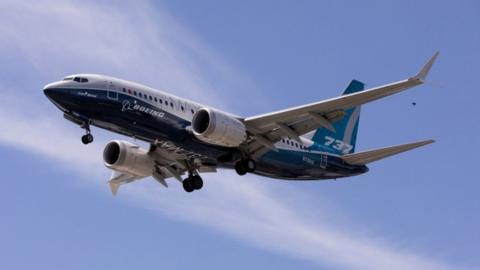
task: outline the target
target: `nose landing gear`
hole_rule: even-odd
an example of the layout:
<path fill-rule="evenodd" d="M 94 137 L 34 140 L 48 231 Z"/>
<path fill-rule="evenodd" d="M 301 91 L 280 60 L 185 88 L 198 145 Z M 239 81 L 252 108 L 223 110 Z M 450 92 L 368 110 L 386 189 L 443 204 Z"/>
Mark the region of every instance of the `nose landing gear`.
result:
<path fill-rule="evenodd" d="M 92 143 L 94 139 L 93 135 L 91 133 L 89 124 L 84 124 L 84 127 L 86 131 L 86 134 L 81 137 L 81 139 L 82 143 L 86 145 L 87 144 Z"/>
<path fill-rule="evenodd" d="M 88 133 L 84 135 L 81 138 L 82 143 L 85 144 L 85 145 L 90 143 L 93 142 L 94 138 L 92 134 Z"/>

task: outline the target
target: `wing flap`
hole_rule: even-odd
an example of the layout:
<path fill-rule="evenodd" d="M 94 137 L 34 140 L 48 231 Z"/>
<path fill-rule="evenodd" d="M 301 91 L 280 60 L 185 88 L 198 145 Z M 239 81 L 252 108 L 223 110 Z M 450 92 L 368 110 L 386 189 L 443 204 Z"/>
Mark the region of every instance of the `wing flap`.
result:
<path fill-rule="evenodd" d="M 401 153 L 407 151 L 436 142 L 433 140 L 427 140 L 411 143 L 394 146 L 377 149 L 356 153 L 345 155 L 341 157 L 344 161 L 352 165 L 363 165 L 382 159 Z"/>

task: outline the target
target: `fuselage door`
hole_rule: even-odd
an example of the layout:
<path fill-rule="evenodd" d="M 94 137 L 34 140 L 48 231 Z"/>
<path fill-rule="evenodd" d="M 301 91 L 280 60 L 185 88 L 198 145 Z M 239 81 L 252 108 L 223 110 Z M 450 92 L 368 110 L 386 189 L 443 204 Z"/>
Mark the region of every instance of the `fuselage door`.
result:
<path fill-rule="evenodd" d="M 325 169 L 327 167 L 328 161 L 328 155 L 326 154 L 321 154 L 320 167 L 320 168 Z"/>
<path fill-rule="evenodd" d="M 107 96 L 109 99 L 116 100 L 118 99 L 118 93 L 114 84 L 112 83 L 114 82 L 109 81 L 108 83 L 107 81 L 108 87 L 107 92 Z"/>

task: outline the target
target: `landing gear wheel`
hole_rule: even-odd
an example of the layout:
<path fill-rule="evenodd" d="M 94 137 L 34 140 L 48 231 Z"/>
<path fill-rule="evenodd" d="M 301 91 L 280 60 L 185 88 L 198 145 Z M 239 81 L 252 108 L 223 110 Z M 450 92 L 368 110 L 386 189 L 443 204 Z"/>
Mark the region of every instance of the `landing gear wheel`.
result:
<path fill-rule="evenodd" d="M 88 134 L 83 135 L 81 138 L 82 143 L 84 144 L 88 144 L 92 142 L 93 142 L 94 138 L 93 139 L 93 134 L 92 136 L 89 132 Z"/>
<path fill-rule="evenodd" d="M 82 143 L 86 145 L 87 144 L 92 143 L 94 139 L 93 135 L 91 134 L 90 127 L 90 121 L 85 121 L 81 126 L 86 132 L 86 134 L 81 137 L 81 139 Z"/>
<path fill-rule="evenodd" d="M 203 186 L 203 182 L 202 178 L 198 175 L 197 175 L 190 177 L 191 180 L 190 181 L 192 182 L 192 186 L 193 186 L 195 190 L 200 190 Z"/>
<path fill-rule="evenodd" d="M 195 190 L 194 184 L 191 178 L 189 178 L 191 177 L 187 178 L 182 182 L 184 190 L 189 193 Z"/>
<path fill-rule="evenodd" d="M 244 167 L 242 163 L 242 161 L 238 161 L 237 163 L 236 161 L 235 167 L 235 171 L 236 171 L 238 175 L 242 176 L 246 174 L 247 172 Z"/>
<path fill-rule="evenodd" d="M 249 158 L 248 158 L 241 161 L 243 167 L 246 172 L 250 173 L 254 172 L 256 168 L 256 164 L 254 160 Z"/>

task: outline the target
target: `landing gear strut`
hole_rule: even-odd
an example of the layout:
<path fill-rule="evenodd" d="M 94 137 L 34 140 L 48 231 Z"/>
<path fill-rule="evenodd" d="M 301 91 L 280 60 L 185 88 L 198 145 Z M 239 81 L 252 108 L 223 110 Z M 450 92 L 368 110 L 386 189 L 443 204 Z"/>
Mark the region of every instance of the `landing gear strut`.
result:
<path fill-rule="evenodd" d="M 202 178 L 198 175 L 191 175 L 188 177 L 182 182 L 184 190 L 187 192 L 192 192 L 195 190 L 200 190 L 203 186 L 203 182 Z"/>
<path fill-rule="evenodd" d="M 251 173 L 255 171 L 256 167 L 256 163 L 253 159 L 249 158 L 244 158 L 246 159 L 242 159 L 236 162 L 235 167 L 235 171 L 240 175 L 244 175 L 247 173 Z"/>
<path fill-rule="evenodd" d="M 86 134 L 81 137 L 81 140 L 84 145 L 85 143 L 85 145 L 93 142 L 94 138 L 90 131 L 90 127 L 88 123 L 83 126 L 85 126 Z"/>

